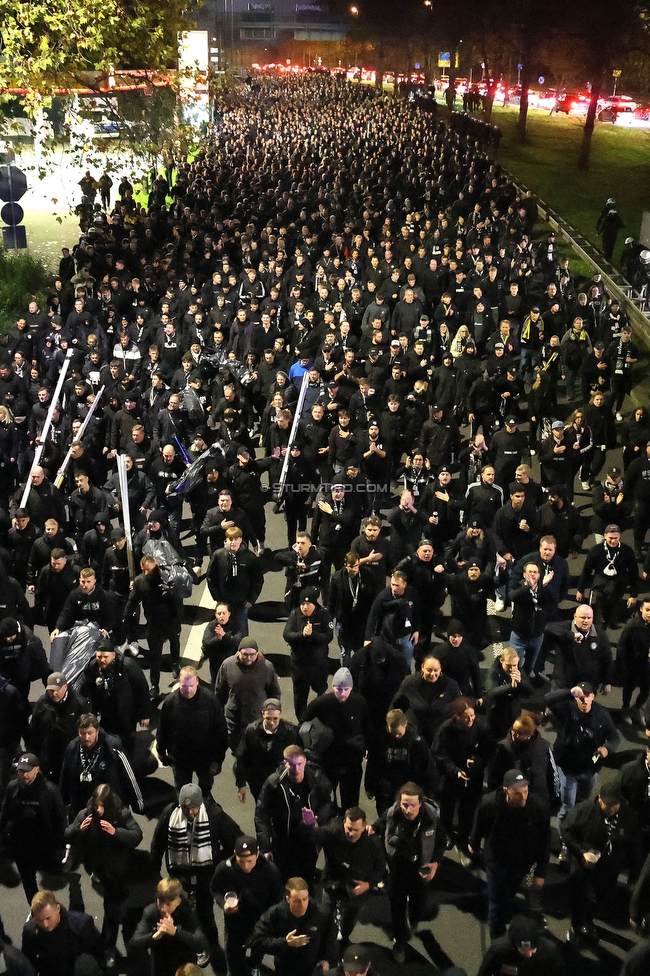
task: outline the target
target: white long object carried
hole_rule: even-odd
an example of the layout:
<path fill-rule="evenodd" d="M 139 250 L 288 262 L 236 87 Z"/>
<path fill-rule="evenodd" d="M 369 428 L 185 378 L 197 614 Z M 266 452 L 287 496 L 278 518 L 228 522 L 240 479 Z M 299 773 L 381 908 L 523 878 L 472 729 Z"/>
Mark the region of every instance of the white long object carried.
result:
<path fill-rule="evenodd" d="M 39 466 L 49 431 L 52 423 L 54 412 L 57 408 L 61 393 L 74 351 L 69 349 L 61 368 L 43 428 L 40 435 L 40 442 L 36 449 L 32 466 Z M 26 506 L 32 486 L 31 478 L 28 474 L 28 477 L 20 504 L 21 509 Z"/>
<path fill-rule="evenodd" d="M 74 440 L 81 441 L 103 394 L 106 386 L 102 386 L 96 395 L 80 428 Z M 72 444 L 67 452 L 63 461 L 58 471 L 55 481 L 55 486 L 59 489 L 62 487 L 67 469 L 72 456 Z"/>
<path fill-rule="evenodd" d="M 309 377 L 308 370 L 303 375 L 302 382 L 300 390 L 288 443 L 281 470 L 278 492 L 277 493 L 278 499 L 281 499 L 286 479 L 290 457 L 290 453 L 296 437 L 304 403 Z"/>
<path fill-rule="evenodd" d="M 135 579 L 135 569 L 133 551 L 128 492 L 126 461 L 126 455 L 122 454 L 116 457 L 119 485 L 123 522 L 126 539 L 128 568 L 131 582 Z"/>

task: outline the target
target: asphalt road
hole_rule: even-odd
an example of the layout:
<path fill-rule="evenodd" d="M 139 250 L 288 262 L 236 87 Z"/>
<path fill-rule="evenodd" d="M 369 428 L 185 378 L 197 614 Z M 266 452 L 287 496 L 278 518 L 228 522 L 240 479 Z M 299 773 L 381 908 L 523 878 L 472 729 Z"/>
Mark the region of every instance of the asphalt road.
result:
<path fill-rule="evenodd" d="M 446 856 L 435 883 L 439 898 L 438 917 L 420 927 L 412 939 L 407 963 L 398 969 L 418 974 L 441 972 L 453 964 L 474 975 L 489 941 L 483 893 L 483 874 L 462 869 L 454 852 Z M 619 898 L 619 912 L 600 926 L 603 936 L 597 952 L 586 952 L 578 959 L 569 956 L 571 974 L 595 976 L 618 973 L 621 958 L 637 939 L 627 927 L 626 907 Z M 389 953 L 391 939 L 387 900 L 378 898 L 371 902 L 355 931 L 355 940 L 371 944 L 379 972 L 389 976 L 398 970 Z M 288 676 L 288 649 L 282 638 L 283 620 L 267 623 L 251 621 L 250 631 L 279 673 L 286 716 L 294 721 L 291 688 Z M 213 604 L 204 583 L 196 587 L 186 607 L 182 633 L 183 662 L 197 665 L 200 659 L 200 642 L 205 623 L 212 616 Z M 563 943 L 568 925 L 565 886 L 568 871 L 553 860 L 543 898 L 551 935 Z M 144 834 L 143 848 L 150 843 L 156 818 L 163 806 L 173 798 L 170 769 L 161 766 L 144 781 L 145 814 L 137 817 Z M 232 757 L 228 755 L 222 772 L 215 782 L 214 796 L 245 831 L 253 832 L 253 807 L 250 798 L 242 805 L 238 800 L 232 770 Z M 0 891 L 0 910 L 8 933 L 18 943 L 28 907 L 21 888 Z M 276 549 L 286 546 L 286 529 L 281 516 L 273 515 L 270 504 L 267 508 L 267 548 Z M 643 736 L 623 726 L 625 739 L 614 761 L 617 768 L 643 746 Z M 284 575 L 279 571 L 267 572 L 261 602 L 282 601 Z M 102 902 L 87 876 L 82 876 L 86 908 L 101 924 Z M 142 883 L 133 887 L 130 914 L 135 915 L 137 906 L 152 900 L 153 884 Z M 151 744 L 151 733 L 144 731 L 139 733 L 138 749 L 144 754 Z M 602 702 L 615 709 L 620 708 L 620 694 L 617 689 Z M 493 618 L 496 639 L 507 636 L 510 627 L 505 622 L 499 634 L 500 618 Z M 375 805 L 362 794 L 361 803 L 371 820 L 375 816 Z M 161 690 L 172 688 L 170 672 L 163 670 Z M 571 562 L 572 574 L 577 575 L 581 567 L 582 557 Z M 209 680 L 207 662 L 199 667 L 201 679 Z M 338 667 L 333 644 L 330 651 L 332 672 Z M 588 496 L 577 494 L 576 505 L 588 505 Z M 40 684 L 33 686 L 33 699 L 43 693 Z M 491 664 L 492 648 L 487 648 L 485 666 Z M 36 629 L 48 647 L 47 636 L 42 628 Z M 62 902 L 67 905 L 67 892 L 62 891 Z M 565 604 L 567 615 L 572 612 L 570 603 Z M 216 910 L 217 920 L 221 929 L 220 911 Z M 560 848 L 555 834 L 555 851 Z M 552 729 L 544 732 L 552 739 Z M 608 769 L 603 776 L 613 775 Z"/>

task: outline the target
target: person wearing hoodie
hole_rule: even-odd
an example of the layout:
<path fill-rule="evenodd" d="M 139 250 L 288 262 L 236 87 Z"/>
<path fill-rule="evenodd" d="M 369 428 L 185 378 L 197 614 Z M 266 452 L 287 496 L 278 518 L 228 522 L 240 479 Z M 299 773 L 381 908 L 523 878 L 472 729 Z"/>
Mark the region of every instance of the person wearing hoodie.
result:
<path fill-rule="evenodd" d="M 84 560 L 84 564 L 95 569 L 95 573 L 100 573 L 103 565 L 104 554 L 110 545 L 111 518 L 107 511 L 97 513 L 93 521 L 93 527 L 84 534 L 79 548 Z"/>
<path fill-rule="evenodd" d="M 356 690 L 365 698 L 368 706 L 370 722 L 375 732 L 383 731 L 387 712 L 395 695 L 403 680 L 410 672 L 408 663 L 402 653 L 381 637 L 373 637 L 369 644 L 358 650 L 354 657 L 350 668 Z"/>

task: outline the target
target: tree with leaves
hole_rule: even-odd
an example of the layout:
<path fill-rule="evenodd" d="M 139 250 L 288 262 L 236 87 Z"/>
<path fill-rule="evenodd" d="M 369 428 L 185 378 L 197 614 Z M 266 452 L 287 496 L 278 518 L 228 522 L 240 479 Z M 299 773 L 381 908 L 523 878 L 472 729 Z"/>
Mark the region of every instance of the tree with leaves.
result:
<path fill-rule="evenodd" d="M 107 72 L 114 68 L 147 68 L 162 71 L 176 64 L 178 53 L 178 33 L 191 27 L 186 15 L 198 4 L 197 0 L 63 0 L 0 0 L 0 89 L 22 89 L 26 107 L 35 109 L 48 102 L 54 91 L 65 85 L 75 86 L 87 80 L 87 72 Z"/>

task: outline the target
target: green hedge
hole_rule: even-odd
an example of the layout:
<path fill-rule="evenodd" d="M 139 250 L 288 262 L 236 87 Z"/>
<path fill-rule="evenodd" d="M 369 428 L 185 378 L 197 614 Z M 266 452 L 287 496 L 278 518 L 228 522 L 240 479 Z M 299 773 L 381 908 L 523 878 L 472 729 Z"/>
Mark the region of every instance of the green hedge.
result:
<path fill-rule="evenodd" d="M 0 247 L 0 330 L 4 331 L 13 324 L 20 313 L 26 313 L 30 300 L 35 297 L 43 308 L 46 289 L 51 277 L 42 263 L 26 253 L 8 252 Z"/>

